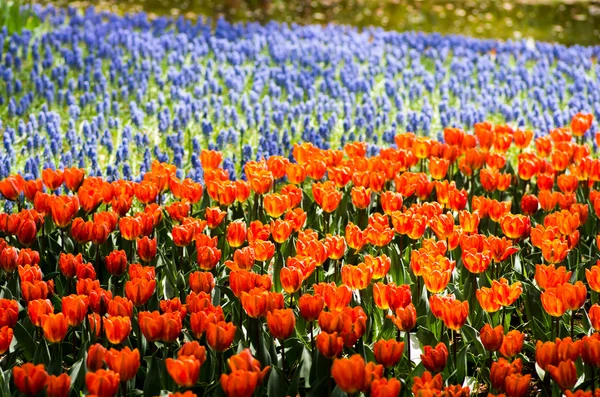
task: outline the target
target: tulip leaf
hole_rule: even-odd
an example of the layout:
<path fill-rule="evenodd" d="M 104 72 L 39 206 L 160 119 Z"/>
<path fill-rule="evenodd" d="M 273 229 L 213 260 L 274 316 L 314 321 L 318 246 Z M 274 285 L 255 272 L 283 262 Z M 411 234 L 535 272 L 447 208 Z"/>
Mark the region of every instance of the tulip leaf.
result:
<path fill-rule="evenodd" d="M 46 366 L 48 366 L 50 362 L 50 353 L 48 345 L 45 338 L 42 338 L 36 349 L 32 360 L 34 364 L 43 364 Z"/>
<path fill-rule="evenodd" d="M 336 385 L 331 394 L 330 397 L 345 397 L 348 395 Z"/>
<path fill-rule="evenodd" d="M 477 336 L 478 332 L 474 328 L 467 324 L 462 327 L 461 331 L 466 342 L 472 343 L 476 347 L 477 353 L 481 355 L 485 355 L 485 349 L 479 338 Z"/>
<path fill-rule="evenodd" d="M 4 371 L 0 370 L 0 389 L 1 395 L 5 396 L 9 396 L 11 395 L 10 390 L 10 377 L 12 372 L 9 368 L 7 371 Z"/>
<path fill-rule="evenodd" d="M 302 364 L 301 364 L 296 367 L 296 368 L 292 377 L 290 381 L 289 386 L 286 393 L 285 392 L 285 396 L 296 396 L 298 393 L 299 384 L 300 378 L 302 371 Z"/>
<path fill-rule="evenodd" d="M 285 397 L 285 393 L 287 380 L 281 369 L 279 367 L 273 366 L 270 372 L 267 387 L 267 393 L 268 397 Z"/>
<path fill-rule="evenodd" d="M 18 341 L 19 345 L 23 347 L 24 351 L 24 355 L 27 361 L 31 361 L 35 353 L 36 349 L 36 344 L 30 334 L 27 330 L 21 323 L 22 322 L 17 322 L 14 328 L 14 338 Z"/>
<path fill-rule="evenodd" d="M 86 369 L 85 366 L 85 357 L 75 363 L 71 368 L 69 374 L 71 381 L 71 390 L 77 392 L 77 393 L 83 389 L 85 378 Z"/>
<path fill-rule="evenodd" d="M 149 360 L 149 365 L 148 372 L 145 381 L 143 390 L 145 395 L 153 395 L 156 391 L 161 389 L 161 377 L 168 376 L 164 370 L 161 373 L 159 360 L 153 355 Z"/>
<path fill-rule="evenodd" d="M 456 372 L 456 383 L 461 384 L 464 382 L 466 376 L 467 366 L 467 356 L 469 344 L 465 344 L 464 345 L 457 355 Z"/>

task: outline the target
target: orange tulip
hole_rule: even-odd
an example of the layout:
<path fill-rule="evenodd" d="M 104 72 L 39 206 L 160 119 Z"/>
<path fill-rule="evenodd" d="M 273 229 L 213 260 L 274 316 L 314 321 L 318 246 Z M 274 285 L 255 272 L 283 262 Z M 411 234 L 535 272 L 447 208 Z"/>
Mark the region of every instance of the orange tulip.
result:
<path fill-rule="evenodd" d="M 12 371 L 14 384 L 20 392 L 29 396 L 34 396 L 41 392 L 44 388 L 47 382 L 48 375 L 43 364 L 35 365 L 31 363 L 26 363 L 20 366 L 15 366 Z"/>
<path fill-rule="evenodd" d="M 259 373 L 246 370 L 235 370 L 228 374 L 222 374 L 220 380 L 221 386 L 228 397 L 252 397 L 257 386 L 260 382 L 261 378 Z"/>
<path fill-rule="evenodd" d="M 335 357 L 339 357 L 341 354 L 344 346 L 344 342 L 343 338 L 339 336 L 338 332 L 329 333 L 322 331 L 316 338 L 316 345 L 320 353 L 327 358 L 331 359 Z"/>
<path fill-rule="evenodd" d="M 542 289 L 554 288 L 569 282 L 572 272 L 567 272 L 564 266 L 557 268 L 553 265 L 536 265 L 535 279 L 538 286 Z M 595 284 L 590 281 L 590 279 L 595 280 L 594 266 L 592 267 L 590 275 L 586 268 L 586 277 L 591 288 L 594 289 Z M 598 269 L 598 280 L 600 280 L 600 266 Z M 600 292 L 600 283 L 599 281 L 598 286 Z"/>
<path fill-rule="evenodd" d="M 589 336 L 585 336 L 582 338 L 581 349 L 581 355 L 584 363 L 588 365 L 592 365 L 596 367 L 600 367 L 600 334 L 596 333 Z"/>
<path fill-rule="evenodd" d="M 226 233 L 227 241 L 231 247 L 236 248 L 241 246 L 246 240 L 247 230 L 246 223 L 243 221 L 234 221 L 228 225 Z"/>
<path fill-rule="evenodd" d="M 537 341 L 536 348 L 536 361 L 540 368 L 546 371 L 549 365 L 555 365 L 559 362 L 557 344 L 551 341 L 545 342 Z"/>
<path fill-rule="evenodd" d="M 13 329 L 8 327 L 9 326 L 5 325 L 0 327 L 0 356 L 4 354 L 9 348 L 13 338 L 13 333 L 14 335 Z"/>
<path fill-rule="evenodd" d="M 413 304 L 411 303 L 405 307 L 401 307 L 397 308 L 395 312 L 395 316 L 388 315 L 388 318 L 391 318 L 393 322 L 400 331 L 409 332 L 415 327 L 416 323 L 416 310 Z"/>
<path fill-rule="evenodd" d="M 261 317 L 265 314 L 267 310 L 267 306 L 268 292 L 257 288 L 255 288 L 247 292 L 243 291 L 241 294 L 241 300 L 242 306 L 248 315 L 253 318 L 257 318 Z"/>
<path fill-rule="evenodd" d="M 46 386 L 46 393 L 48 397 L 67 397 L 69 394 L 71 385 L 71 381 L 70 376 L 64 373 L 58 376 L 51 375 L 47 377 Z"/>
<path fill-rule="evenodd" d="M 551 365 L 548 366 L 548 371 L 554 380 L 562 390 L 567 390 L 572 389 L 575 384 L 577 380 L 577 371 L 575 365 L 570 359 L 566 361 L 561 361 L 557 366 Z"/>
<path fill-rule="evenodd" d="M 31 322 L 34 326 L 38 327 L 42 327 L 42 316 L 45 315 L 54 313 L 54 308 L 50 300 L 46 299 L 36 299 L 28 302 L 27 312 Z M 0 323 L 0 327 L 7 324 L 12 328 L 16 323 L 18 308 L 13 313 L 11 309 L 10 307 L 4 311 L 4 315 L 6 318 L 5 322 Z M 14 322 L 10 319 L 14 315 Z"/>
<path fill-rule="evenodd" d="M 504 381 L 504 389 L 508 396 L 515 397 L 524 397 L 528 391 L 531 378 L 531 374 L 523 375 L 517 372 L 512 374 L 508 375 Z"/>
<path fill-rule="evenodd" d="M 128 346 L 121 350 L 111 349 L 105 352 L 105 359 L 109 369 L 118 374 L 121 382 L 127 382 L 135 377 L 140 365 L 140 354 L 138 349 L 131 350 Z"/>
<path fill-rule="evenodd" d="M 58 343 L 62 341 L 66 335 L 68 328 L 68 322 L 63 313 L 54 314 L 52 313 L 41 315 L 41 319 L 42 327 L 44 332 L 44 336 L 49 342 L 54 343 Z"/>
<path fill-rule="evenodd" d="M 385 340 L 381 339 L 373 344 L 373 352 L 375 356 L 377 362 L 381 364 L 386 368 L 393 367 L 399 362 L 402 356 L 404 349 L 404 342 L 398 342 L 392 339 L 390 340 Z"/>
<path fill-rule="evenodd" d="M 285 267 L 281 269 L 280 275 L 280 279 L 283 289 L 289 294 L 293 294 L 301 288 L 303 280 L 303 274 L 301 270 L 293 267 Z"/>
<path fill-rule="evenodd" d="M 93 372 L 104 367 L 104 360 L 106 349 L 100 344 L 98 343 L 91 346 L 88 350 L 87 358 L 86 360 L 86 364 L 88 371 Z"/>
<path fill-rule="evenodd" d="M 504 333 L 503 326 L 499 325 L 493 328 L 489 324 L 485 324 L 483 328 L 481 329 L 480 334 L 481 341 L 486 350 L 491 351 L 491 352 L 500 350 L 504 340 Z"/>
<path fill-rule="evenodd" d="M 108 317 L 103 317 L 102 319 L 104 328 L 104 332 L 108 341 L 113 344 L 117 345 L 123 342 L 128 336 L 131 330 L 131 319 L 126 316 L 110 316 Z"/>
<path fill-rule="evenodd" d="M 64 180 L 64 176 L 63 171 L 59 170 L 54 170 L 47 168 L 42 171 L 42 180 L 44 184 L 48 189 L 52 191 L 56 190 L 63 184 Z"/>
<path fill-rule="evenodd" d="M 197 382 L 199 375 L 201 363 L 195 356 L 181 356 L 176 359 L 167 358 L 165 363 L 167 371 L 179 387 L 192 387 Z"/>
<path fill-rule="evenodd" d="M 126 282 L 125 287 L 125 292 L 128 299 L 137 307 L 145 304 L 150 298 L 154 293 L 156 285 L 156 280 L 148 280 L 141 278 L 133 278 L 135 279 Z"/>
<path fill-rule="evenodd" d="M 578 137 L 582 136 L 591 128 L 594 117 L 592 113 L 586 114 L 582 113 L 578 113 L 574 115 L 571 121 L 571 130 L 574 136 Z"/>
<path fill-rule="evenodd" d="M 90 372 L 86 373 L 85 380 L 86 386 L 90 394 L 100 397 L 114 397 L 118 390 L 120 382 L 119 374 L 109 370 L 100 369 L 95 372 Z"/>
<path fill-rule="evenodd" d="M 342 280 L 344 284 L 355 290 L 362 290 L 368 287 L 372 279 L 373 275 L 373 268 L 363 263 L 357 266 L 353 266 L 347 265 L 342 266 L 341 273 Z"/>
<path fill-rule="evenodd" d="M 271 222 L 270 226 L 271 230 L 272 237 L 275 242 L 281 244 L 286 241 L 291 234 L 293 230 L 293 226 L 291 222 L 286 220 L 279 220 L 279 219 Z"/>
<path fill-rule="evenodd" d="M 288 209 L 289 205 L 289 199 L 285 196 L 278 193 L 271 193 L 264 196 L 263 205 L 266 213 L 272 218 L 278 218 Z"/>
<path fill-rule="evenodd" d="M 435 157 L 431 157 L 429 160 L 429 170 L 432 178 L 436 180 L 441 180 L 445 178 L 450 164 L 449 160 L 441 158 Z"/>
<path fill-rule="evenodd" d="M 371 384 L 371 389 L 370 387 L 372 397 L 396 397 L 399 395 L 401 388 L 401 383 L 395 378 L 388 379 L 384 378 L 379 379 L 375 379 Z"/>
<path fill-rule="evenodd" d="M 288 308 L 289 309 L 285 309 L 270 311 L 267 314 L 267 324 L 270 332 L 272 336 L 282 341 L 290 337 L 294 331 L 295 327 L 296 319 L 293 310 Z"/>
<path fill-rule="evenodd" d="M 561 317 L 567 310 L 562 300 L 561 300 L 557 290 L 558 287 L 554 288 L 549 288 L 541 294 L 541 299 L 542 305 L 545 311 L 550 315 L 554 317 Z"/>
<path fill-rule="evenodd" d="M 442 318 L 445 324 L 448 328 L 456 331 L 460 329 L 465 323 L 469 313 L 469 306 L 468 301 L 459 302 L 457 299 L 446 306 L 442 314 Z"/>
<path fill-rule="evenodd" d="M 150 239 L 147 235 L 137 241 L 137 253 L 141 261 L 146 262 L 151 262 L 156 255 L 157 251 L 157 242 L 156 238 Z"/>
<path fill-rule="evenodd" d="M 513 357 L 519 353 L 522 349 L 523 345 L 524 335 L 520 331 L 516 330 L 511 330 L 504 337 L 500 352 L 504 357 L 509 358 Z"/>
<path fill-rule="evenodd" d="M 189 283 L 190 287 L 193 292 L 198 293 L 202 292 L 209 293 L 213 290 L 215 286 L 215 282 L 213 274 L 209 272 L 203 272 L 198 271 L 190 273 L 189 278 Z"/>
<path fill-rule="evenodd" d="M 520 358 L 516 359 L 512 363 L 503 358 L 499 358 L 497 362 L 492 363 L 490 379 L 493 388 L 499 390 L 505 390 L 505 379 L 509 376 L 513 374 L 520 374 L 522 369 L 522 362 Z M 515 387 L 514 390 L 520 390 L 522 387 Z M 525 387 L 525 392 L 527 389 Z M 528 388 L 528 382 L 527 385 Z"/>
<path fill-rule="evenodd" d="M 335 359 L 331 370 L 331 374 L 339 388 L 348 394 L 352 394 L 360 391 L 364 388 L 365 382 L 365 362 L 361 355 L 355 354 L 349 358 Z"/>
<path fill-rule="evenodd" d="M 127 256 L 124 250 L 116 250 L 109 253 L 109 255 L 105 257 L 105 265 L 109 273 L 113 275 L 120 276 L 126 271 L 127 267 Z"/>
<path fill-rule="evenodd" d="M 324 305 L 324 300 L 322 296 L 318 295 L 313 296 L 309 294 L 304 294 L 299 298 L 298 303 L 300 314 L 306 321 L 312 321 L 316 320 L 323 309 Z"/>
<path fill-rule="evenodd" d="M 352 202 L 356 209 L 363 209 L 367 208 L 370 204 L 371 198 L 371 189 L 366 189 L 361 186 L 359 187 L 353 187 L 351 191 Z"/>
<path fill-rule="evenodd" d="M 231 345 L 235 336 L 236 330 L 237 328 L 231 322 L 227 323 L 221 321 L 217 323 L 208 323 L 206 330 L 206 338 L 207 342 L 211 348 L 218 352 L 226 351 Z"/>
<path fill-rule="evenodd" d="M 518 239 L 522 237 L 528 233 L 530 228 L 530 221 L 529 217 L 521 215 L 516 215 L 508 214 L 500 220 L 501 229 L 506 236 L 511 239 Z"/>
<path fill-rule="evenodd" d="M 0 191 L 4 197 L 6 199 L 10 201 L 16 201 L 23 192 L 24 192 L 26 183 L 22 176 L 17 174 L 18 175 L 11 175 L 1 181 L 0 182 Z"/>
<path fill-rule="evenodd" d="M 83 295 L 77 295 L 73 294 L 62 298 L 62 312 L 65 316 L 67 320 L 68 326 L 77 326 L 82 323 L 86 315 L 88 310 L 89 300 L 87 296 Z"/>
<path fill-rule="evenodd" d="M 424 354 L 421 354 L 421 359 L 424 366 L 427 370 L 436 373 L 441 372 L 445 368 L 448 358 L 449 351 L 444 343 L 440 342 L 434 348 L 430 346 L 424 346 Z"/>

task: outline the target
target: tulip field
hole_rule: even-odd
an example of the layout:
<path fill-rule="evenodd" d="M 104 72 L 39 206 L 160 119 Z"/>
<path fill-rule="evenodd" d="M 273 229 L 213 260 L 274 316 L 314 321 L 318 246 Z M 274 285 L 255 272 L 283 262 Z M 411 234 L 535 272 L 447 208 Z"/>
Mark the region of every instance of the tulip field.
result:
<path fill-rule="evenodd" d="M 223 20 L 190 20 L 35 6 L 41 25 L 32 30 L 0 31 L 4 45 L 0 53 L 0 206 L 0 396 L 186 396 L 270 397 L 301 396 L 506 396 L 600 396 L 600 132 L 596 118 L 600 115 L 600 48 L 517 41 L 500 41 L 334 25 L 231 24 Z"/>

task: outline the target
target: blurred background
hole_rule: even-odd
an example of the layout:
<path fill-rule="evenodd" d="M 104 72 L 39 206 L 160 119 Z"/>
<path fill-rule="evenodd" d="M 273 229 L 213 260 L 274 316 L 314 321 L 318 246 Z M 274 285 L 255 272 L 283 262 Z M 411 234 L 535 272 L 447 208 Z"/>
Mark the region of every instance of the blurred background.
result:
<path fill-rule="evenodd" d="M 184 16 L 191 18 L 202 16 L 217 17 L 221 16 L 231 21 L 255 21 L 264 22 L 272 20 L 305 24 L 323 24 L 332 22 L 360 27 L 376 26 L 391 30 L 414 30 L 452 34 L 462 34 L 484 38 L 512 39 L 531 38 L 536 40 L 558 42 L 569 45 L 591 45 L 600 44 L 600 0 L 587 1 L 543 0 L 457 0 L 453 1 L 425 0 L 232 0 L 99 0 L 77 1 L 53 0 L 54 4 L 82 7 L 94 6 L 118 12 L 144 11 L 153 16 L 161 15 Z"/>

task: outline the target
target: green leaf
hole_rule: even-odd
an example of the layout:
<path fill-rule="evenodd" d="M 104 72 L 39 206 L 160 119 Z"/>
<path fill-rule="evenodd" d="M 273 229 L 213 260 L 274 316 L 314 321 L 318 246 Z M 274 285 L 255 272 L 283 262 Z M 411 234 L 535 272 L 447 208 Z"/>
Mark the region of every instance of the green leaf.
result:
<path fill-rule="evenodd" d="M 458 352 L 457 356 L 456 371 L 456 383 L 461 384 L 464 382 L 466 376 L 467 366 L 467 360 L 468 346 L 470 345 L 465 344 L 462 349 Z"/>
<path fill-rule="evenodd" d="M 50 363 L 50 353 L 49 348 L 47 342 L 45 338 L 43 338 L 36 348 L 35 353 L 32 360 L 34 364 L 43 364 L 47 367 Z"/>
<path fill-rule="evenodd" d="M 285 393 L 287 380 L 286 381 L 285 376 L 280 368 L 273 366 L 271 370 L 268 381 L 267 388 L 267 393 L 268 397 L 285 397 Z"/>
<path fill-rule="evenodd" d="M 85 363 L 86 357 L 78 361 L 72 366 L 70 372 L 69 370 L 69 375 L 71 379 L 71 391 L 75 391 L 78 392 L 82 390 L 84 383 L 86 370 Z"/>
<path fill-rule="evenodd" d="M 474 328 L 467 324 L 462 327 L 461 331 L 465 340 L 465 343 L 470 343 L 474 345 L 476 349 L 478 354 L 485 355 L 485 349 L 479 338 L 477 336 L 478 332 Z"/>
<path fill-rule="evenodd" d="M 149 360 L 147 360 L 149 366 L 147 375 L 144 384 L 143 390 L 145 395 L 153 395 L 156 391 L 161 389 L 161 376 L 169 376 L 165 371 L 161 372 L 160 364 L 156 356 L 152 356 Z"/>
<path fill-rule="evenodd" d="M 24 351 L 23 350 L 24 356 L 27 361 L 31 361 L 36 351 L 37 346 L 32 337 L 25 327 L 20 323 L 22 322 L 17 322 L 14 329 L 14 338 L 18 341 L 19 345 L 23 347 Z"/>

